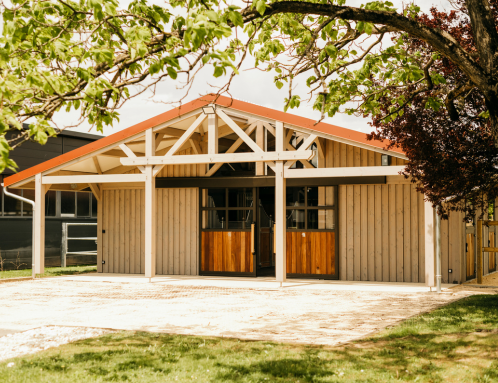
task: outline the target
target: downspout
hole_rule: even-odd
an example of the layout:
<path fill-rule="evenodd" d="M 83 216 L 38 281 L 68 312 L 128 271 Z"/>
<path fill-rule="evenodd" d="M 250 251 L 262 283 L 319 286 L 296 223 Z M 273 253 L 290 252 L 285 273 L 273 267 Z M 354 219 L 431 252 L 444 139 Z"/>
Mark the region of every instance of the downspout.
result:
<path fill-rule="evenodd" d="M 441 267 L 441 218 L 439 208 L 436 208 L 436 283 L 437 293 L 441 293 L 441 280 L 442 276 Z"/>
<path fill-rule="evenodd" d="M 28 203 L 32 205 L 32 213 L 33 211 L 32 218 L 32 277 L 34 280 L 35 276 L 35 261 L 34 256 L 35 258 L 35 202 L 26 198 L 19 196 L 8 191 L 6 186 L 2 183 L 3 191 L 5 195 L 24 202 Z"/>

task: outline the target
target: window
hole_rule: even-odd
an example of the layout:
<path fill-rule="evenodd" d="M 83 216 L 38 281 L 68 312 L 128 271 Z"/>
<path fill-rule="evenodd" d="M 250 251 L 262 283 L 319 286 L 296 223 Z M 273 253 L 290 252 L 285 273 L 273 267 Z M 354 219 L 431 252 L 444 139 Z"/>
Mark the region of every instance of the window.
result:
<path fill-rule="evenodd" d="M 286 194 L 286 204 L 287 206 L 286 219 L 287 230 L 335 230 L 336 206 L 335 202 L 336 196 L 336 188 L 332 186 L 322 187 L 287 187 Z"/>
<path fill-rule="evenodd" d="M 45 195 L 45 216 L 49 217 L 97 217 L 97 201 L 91 192 L 83 192 L 61 191 L 49 190 Z M 31 204 L 4 195 L 0 185 L 0 216 L 9 217 L 32 217 L 33 213 Z M 35 197 L 35 191 L 31 189 L 26 189 L 22 190 L 9 188 L 9 191 L 15 194 L 34 201 Z M 58 203 L 60 203 L 60 214 L 58 211 Z M 0 181 L 2 181 L 2 176 L 0 176 Z"/>
<path fill-rule="evenodd" d="M 57 192 L 52 190 L 50 190 L 46 193 L 45 198 L 45 213 L 46 217 L 55 217 L 56 215 Z"/>
<path fill-rule="evenodd" d="M 254 192 L 253 188 L 213 188 L 209 189 L 202 189 L 202 228 L 208 230 L 249 230 L 254 219 Z"/>
<path fill-rule="evenodd" d="M 89 217 L 90 215 L 90 194 L 92 193 L 86 192 L 78 192 L 76 193 L 77 205 L 77 216 L 80 217 Z"/>
<path fill-rule="evenodd" d="M 75 192 L 66 191 L 62 191 L 60 192 L 61 204 L 61 217 L 75 217 L 76 215 L 76 203 Z"/>
<path fill-rule="evenodd" d="M 93 193 L 89 193 L 91 194 L 92 217 L 97 217 L 98 211 L 98 202 Z"/>

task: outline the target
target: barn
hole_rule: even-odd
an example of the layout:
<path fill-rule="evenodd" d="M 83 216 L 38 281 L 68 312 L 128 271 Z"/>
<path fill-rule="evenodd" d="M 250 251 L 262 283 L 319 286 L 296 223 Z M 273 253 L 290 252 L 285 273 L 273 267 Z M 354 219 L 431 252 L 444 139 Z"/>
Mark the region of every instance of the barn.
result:
<path fill-rule="evenodd" d="M 280 283 L 289 278 L 336 279 L 350 281 L 415 282 L 435 286 L 434 211 L 411 182 L 398 174 L 404 167 L 406 158 L 400 149 L 384 150 L 386 142 L 370 141 L 362 133 L 229 98 L 208 95 L 6 178 L 3 183 L 11 189 L 35 189 L 35 272 L 42 273 L 44 269 L 45 233 L 45 199 L 48 190 L 83 190 L 90 188 L 98 202 L 98 273 L 141 274 L 150 279 L 158 275 L 274 276 Z M 460 283 L 475 276 L 475 243 L 471 224 L 465 224 L 460 214 L 454 213 L 442 225 L 442 282 Z M 485 274 L 496 269 L 496 254 L 485 254 Z M 492 227 L 486 238 L 495 241 Z"/>

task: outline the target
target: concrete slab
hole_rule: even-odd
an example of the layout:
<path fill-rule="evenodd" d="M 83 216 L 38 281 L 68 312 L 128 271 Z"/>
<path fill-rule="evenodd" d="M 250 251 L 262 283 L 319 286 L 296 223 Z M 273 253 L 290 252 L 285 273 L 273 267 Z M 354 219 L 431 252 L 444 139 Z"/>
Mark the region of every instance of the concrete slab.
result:
<path fill-rule="evenodd" d="M 256 278 L 240 277 L 187 276 L 157 276 L 150 280 L 141 275 L 93 273 L 88 274 L 60 277 L 57 279 L 78 282 L 102 282 L 146 284 L 177 286 L 185 286 L 208 287 L 231 288 L 268 289 L 283 289 L 337 291 L 358 291 L 420 293 L 428 292 L 431 290 L 422 283 L 398 283 L 325 280 L 295 279 L 290 279 L 280 287 L 280 283 L 276 281 L 274 277 L 260 277 Z M 442 284 L 442 291 L 455 286 L 451 284 Z"/>

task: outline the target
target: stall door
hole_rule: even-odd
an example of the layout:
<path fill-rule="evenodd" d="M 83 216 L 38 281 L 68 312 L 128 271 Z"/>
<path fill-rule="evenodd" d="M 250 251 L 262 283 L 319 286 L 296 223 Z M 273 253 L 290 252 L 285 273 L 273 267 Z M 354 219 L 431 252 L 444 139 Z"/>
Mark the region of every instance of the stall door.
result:
<path fill-rule="evenodd" d="M 254 193 L 254 188 L 210 188 L 201 190 L 201 267 L 200 271 L 201 275 L 255 275 L 254 260 L 254 227 L 253 223 L 254 211 L 253 199 Z"/>
<path fill-rule="evenodd" d="M 286 257 L 288 277 L 331 279 L 338 279 L 337 241 L 336 232 L 337 225 L 336 202 L 337 191 L 336 187 L 288 187 L 286 196 L 287 210 Z"/>

